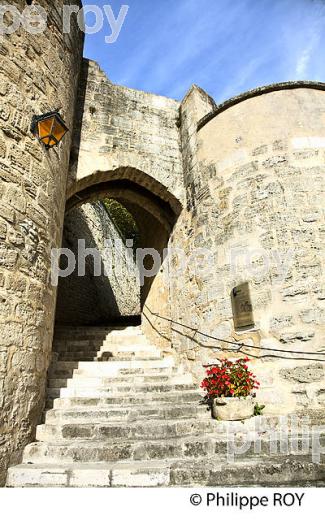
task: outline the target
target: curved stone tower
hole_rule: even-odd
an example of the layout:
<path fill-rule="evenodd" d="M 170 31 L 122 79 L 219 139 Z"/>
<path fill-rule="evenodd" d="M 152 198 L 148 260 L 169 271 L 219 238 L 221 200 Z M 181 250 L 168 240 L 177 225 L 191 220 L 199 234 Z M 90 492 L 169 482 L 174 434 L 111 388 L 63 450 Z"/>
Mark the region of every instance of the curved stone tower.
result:
<path fill-rule="evenodd" d="M 185 148 L 185 178 L 188 194 L 188 211 L 183 213 L 174 232 L 174 242 L 183 246 L 190 256 L 193 245 L 204 248 L 212 254 L 212 262 L 206 272 L 194 270 L 193 263 L 186 276 L 175 278 L 174 295 L 186 286 L 187 298 L 177 302 L 177 319 L 187 316 L 187 324 L 219 339 L 252 345 L 246 352 L 252 357 L 263 386 L 258 398 L 267 405 L 270 412 L 288 411 L 303 406 L 320 406 L 324 365 L 319 363 L 325 348 L 324 311 L 324 217 L 325 99 L 324 84 L 301 82 L 267 86 L 244 94 L 208 111 L 209 100 L 200 89 L 194 88 L 182 104 L 184 129 L 193 127 L 189 142 L 192 152 Z M 185 348 L 190 363 L 200 371 L 202 362 L 216 355 L 211 349 L 201 349 L 202 343 L 233 355 L 235 347 L 197 334 L 196 343 L 191 339 Z M 252 309 L 252 323 L 245 327 L 235 327 L 231 292 L 243 283 L 248 284 Z M 173 341 L 184 351 L 184 343 L 176 333 Z"/>
<path fill-rule="evenodd" d="M 38 4 L 47 11 L 47 28 L 43 34 L 31 35 L 22 28 L 0 39 L 0 235 L 0 406 L 0 482 L 2 482 L 7 465 L 18 460 L 25 444 L 32 438 L 43 409 L 46 375 L 50 359 L 56 291 L 50 284 L 50 248 L 60 247 L 63 223 L 71 137 L 71 131 L 59 147 L 47 152 L 30 134 L 31 117 L 60 107 L 60 111 L 68 126 L 72 130 L 79 70 L 82 58 L 83 36 L 76 23 L 76 18 L 72 17 L 71 34 L 63 34 L 62 8 L 66 1 L 50 2 L 39 0 Z M 27 5 L 26 1 L 13 0 L 9 3 L 21 12 Z M 69 4 L 81 6 L 79 0 L 70 0 Z"/>

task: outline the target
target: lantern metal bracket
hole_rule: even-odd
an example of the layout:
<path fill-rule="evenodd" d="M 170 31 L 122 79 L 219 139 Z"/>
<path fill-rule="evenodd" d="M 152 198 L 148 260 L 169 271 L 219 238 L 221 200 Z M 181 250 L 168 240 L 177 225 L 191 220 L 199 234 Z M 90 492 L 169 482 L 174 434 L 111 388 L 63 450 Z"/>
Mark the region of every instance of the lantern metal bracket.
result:
<path fill-rule="evenodd" d="M 31 133 L 38 139 L 45 148 L 45 149 L 49 149 L 52 147 L 41 142 L 43 141 L 37 137 L 37 127 L 38 123 L 51 117 L 55 117 L 66 131 L 66 132 L 69 131 L 64 121 L 59 112 L 60 108 L 57 108 L 56 110 L 48 112 L 38 116 L 37 115 L 33 115 L 30 128 Z M 59 142 L 53 134 L 51 137 L 56 143 L 56 145 L 58 145 L 60 141 Z"/>

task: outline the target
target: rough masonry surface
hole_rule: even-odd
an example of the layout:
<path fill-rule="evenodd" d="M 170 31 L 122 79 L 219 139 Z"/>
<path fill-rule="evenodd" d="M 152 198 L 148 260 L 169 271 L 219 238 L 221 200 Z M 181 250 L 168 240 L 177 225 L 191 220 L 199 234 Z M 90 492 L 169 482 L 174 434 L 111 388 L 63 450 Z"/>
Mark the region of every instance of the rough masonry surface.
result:
<path fill-rule="evenodd" d="M 203 248 L 213 255 L 212 270 L 204 271 L 199 253 L 189 267 L 181 272 L 176 258 L 164 262 L 156 277 L 146 282 L 140 296 L 142 330 L 154 345 L 193 375 L 196 386 L 203 372 L 202 365 L 224 355 L 233 357 L 244 351 L 253 359 L 253 368 L 262 384 L 258 396 L 268 415 L 293 412 L 320 417 L 324 408 L 325 296 L 324 274 L 325 108 L 324 84 L 299 82 L 264 88 L 219 106 L 200 87 L 192 86 L 182 102 L 112 84 L 96 63 L 82 58 L 83 36 L 74 21 L 70 35 L 63 34 L 61 0 L 54 2 L 38 1 L 47 10 L 50 22 L 44 35 L 31 36 L 21 30 L 0 40 L 0 405 L 0 483 L 4 483 L 7 467 L 21 461 L 24 446 L 34 439 L 44 406 L 47 375 L 51 357 L 57 295 L 50 278 L 51 248 L 61 247 L 65 216 L 74 213 L 74 224 L 79 220 L 82 204 L 92 204 L 105 197 L 116 198 L 135 217 L 144 245 L 162 253 L 167 246 L 182 249 L 187 259 Z M 58 107 L 71 130 L 59 147 L 47 152 L 33 139 L 29 129 L 32 116 Z M 247 331 L 234 330 L 230 293 L 241 282 L 249 282 L 251 293 L 255 327 Z M 127 296 L 115 279 L 111 287 L 123 310 L 136 309 L 139 290 L 134 286 Z M 174 483 L 187 483 L 191 470 L 174 469 Z M 64 314 L 64 289 L 58 301 L 58 316 Z M 124 288 L 133 283 L 124 277 Z M 12 0 L 13 4 L 21 7 L 22 1 Z M 231 341 L 235 344 L 227 347 L 223 340 Z M 99 217 L 92 214 L 93 225 Z M 240 350 L 242 342 L 249 346 Z"/>

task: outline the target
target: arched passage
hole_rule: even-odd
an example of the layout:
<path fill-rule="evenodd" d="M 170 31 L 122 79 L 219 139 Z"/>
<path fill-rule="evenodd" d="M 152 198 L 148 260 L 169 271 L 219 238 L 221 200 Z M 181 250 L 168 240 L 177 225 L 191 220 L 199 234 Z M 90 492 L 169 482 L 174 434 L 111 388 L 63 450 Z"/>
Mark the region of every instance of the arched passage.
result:
<path fill-rule="evenodd" d="M 146 173 L 134 167 L 122 166 L 115 169 L 107 171 L 96 171 L 87 176 L 73 182 L 69 187 L 67 195 L 67 208 L 77 204 L 80 198 L 85 199 L 97 191 L 100 192 L 104 188 L 109 186 L 113 187 L 115 182 L 120 184 L 125 183 L 124 186 L 128 185 L 135 195 L 140 193 L 144 194 L 149 198 L 154 199 L 159 207 L 168 208 L 176 218 L 180 214 L 182 207 L 180 200 L 164 185 Z"/>
<path fill-rule="evenodd" d="M 161 264 L 163 260 L 163 252 L 167 245 L 173 227 L 181 210 L 181 203 L 165 187 L 147 175 L 132 168 L 127 168 L 104 173 L 98 172 L 78 182 L 70 192 L 67 202 L 63 246 L 69 248 L 69 236 L 74 225 L 81 219 L 83 224 L 73 231 L 73 239 L 86 239 L 86 248 L 98 246 L 98 236 L 92 236 L 93 221 L 90 225 L 85 218 L 85 207 L 89 217 L 89 212 L 99 214 L 102 210 L 103 202 L 109 200 L 115 200 L 124 208 L 134 221 L 139 234 L 138 248 L 152 250 L 158 255 Z M 117 296 L 114 292 L 114 284 L 106 277 L 100 280 L 94 276 L 88 273 L 88 278 L 77 277 L 59 280 L 59 285 L 57 305 L 57 323 L 72 324 L 82 324 L 82 309 L 87 308 L 85 324 L 91 324 L 90 313 L 93 312 L 93 324 L 98 324 L 100 320 L 108 320 L 110 316 L 117 319 L 127 317 L 120 307 Z M 150 293 L 154 280 L 154 276 L 145 277 L 141 283 L 141 278 L 136 280 L 133 274 L 127 281 L 123 272 L 120 278 L 124 285 L 124 295 L 130 300 L 122 305 L 123 309 L 135 309 L 137 305 L 131 305 L 131 300 L 135 298 L 134 283 L 140 283 L 139 292 L 139 315 Z M 105 238 L 111 238 L 120 229 L 114 230 L 116 222 L 109 223 L 110 215 L 104 216 L 100 219 L 100 225 L 96 225 L 96 233 L 106 233 Z M 153 265 L 153 260 L 150 255 L 144 256 L 144 251 L 139 256 L 146 272 L 150 271 Z M 97 302 L 102 309 L 106 304 L 111 306 L 110 312 L 100 314 L 96 309 Z M 73 319 L 74 310 L 68 308 L 69 302 L 78 307 L 78 319 Z M 129 294 L 125 287 L 127 282 L 130 287 Z M 92 286 L 90 285 L 89 276 L 93 276 Z M 123 240 L 130 238 L 124 235 Z M 95 265 L 89 265 L 92 270 Z M 78 306 L 78 299 L 82 300 Z M 158 294 L 153 298 L 157 300 Z M 72 294 L 76 291 L 76 297 Z"/>

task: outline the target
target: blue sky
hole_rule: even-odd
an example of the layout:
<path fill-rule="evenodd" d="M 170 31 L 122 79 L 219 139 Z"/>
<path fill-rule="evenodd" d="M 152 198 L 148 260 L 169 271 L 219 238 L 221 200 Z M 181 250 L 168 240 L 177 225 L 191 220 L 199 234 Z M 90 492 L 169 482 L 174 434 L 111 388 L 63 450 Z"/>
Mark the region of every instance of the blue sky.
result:
<path fill-rule="evenodd" d="M 320 81 L 325 81 L 325 0 L 123 0 L 84 0 L 84 5 L 111 5 L 116 18 L 123 4 L 129 5 L 129 10 L 117 42 L 110 44 L 105 43 L 105 36 L 111 33 L 107 18 L 101 32 L 86 37 L 85 56 L 97 61 L 113 82 L 177 99 L 181 99 L 192 84 L 196 83 L 208 92 L 218 102 L 255 87 L 276 82 L 302 79 Z M 94 19 L 90 14 L 87 20 L 90 26 Z"/>

